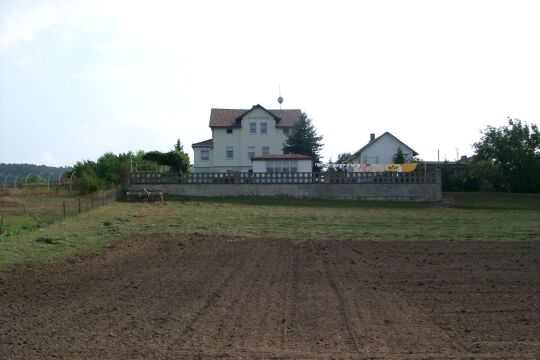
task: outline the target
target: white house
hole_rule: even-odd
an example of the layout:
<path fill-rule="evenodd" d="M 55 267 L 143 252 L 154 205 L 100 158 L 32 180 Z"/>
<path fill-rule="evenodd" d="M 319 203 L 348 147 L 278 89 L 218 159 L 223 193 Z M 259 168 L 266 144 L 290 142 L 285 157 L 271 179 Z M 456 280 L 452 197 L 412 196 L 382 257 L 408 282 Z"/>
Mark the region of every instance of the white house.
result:
<path fill-rule="evenodd" d="M 405 161 L 405 163 L 409 163 L 415 155 L 419 154 L 415 151 L 389 132 L 384 133 L 375 139 L 375 134 L 371 134 L 369 143 L 368 143 L 357 151 L 353 156 L 345 161 L 345 163 L 354 164 L 393 164 L 395 156 L 398 152 L 398 148 L 401 148 Z"/>
<path fill-rule="evenodd" d="M 260 105 L 255 105 L 250 109 L 211 109 L 209 125 L 212 131 L 212 139 L 192 144 L 194 152 L 193 172 L 229 172 L 233 171 L 246 172 L 254 171 L 252 161 L 253 157 L 265 155 L 283 155 L 283 147 L 290 130 L 301 114 L 301 110 L 297 109 L 279 110 L 268 110 Z"/>

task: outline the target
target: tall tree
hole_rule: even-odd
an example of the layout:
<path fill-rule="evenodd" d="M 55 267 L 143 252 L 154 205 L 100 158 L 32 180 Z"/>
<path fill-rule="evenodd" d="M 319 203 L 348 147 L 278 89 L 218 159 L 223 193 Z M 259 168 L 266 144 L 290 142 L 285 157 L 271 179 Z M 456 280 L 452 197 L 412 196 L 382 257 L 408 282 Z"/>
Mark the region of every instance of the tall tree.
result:
<path fill-rule="evenodd" d="M 475 161 L 489 161 L 495 168 L 489 171 L 497 177 L 489 180 L 500 190 L 519 192 L 540 192 L 540 134 L 537 126 L 533 124 L 530 126 L 518 119 L 510 119 L 509 117 L 507 126 L 496 128 L 490 125 L 483 131 L 481 140 L 473 145 L 476 152 L 476 156 Z"/>
<path fill-rule="evenodd" d="M 283 150 L 284 154 L 299 154 L 311 156 L 314 160 L 314 164 L 318 164 L 320 161 L 320 151 L 323 145 L 321 142 L 323 137 L 317 134 L 316 130 L 311 120 L 306 113 L 302 113 L 298 120 L 295 123 L 284 145 Z M 319 166 L 314 166 L 314 170 L 319 170 Z"/>
<path fill-rule="evenodd" d="M 403 152 L 400 146 L 397 148 L 397 152 L 394 156 L 394 163 L 397 164 L 401 164 L 405 163 L 405 160 Z"/>
<path fill-rule="evenodd" d="M 177 139 L 177 142 L 175 143 L 174 150 L 181 152 L 183 152 L 183 145 L 181 143 L 180 139 Z"/>

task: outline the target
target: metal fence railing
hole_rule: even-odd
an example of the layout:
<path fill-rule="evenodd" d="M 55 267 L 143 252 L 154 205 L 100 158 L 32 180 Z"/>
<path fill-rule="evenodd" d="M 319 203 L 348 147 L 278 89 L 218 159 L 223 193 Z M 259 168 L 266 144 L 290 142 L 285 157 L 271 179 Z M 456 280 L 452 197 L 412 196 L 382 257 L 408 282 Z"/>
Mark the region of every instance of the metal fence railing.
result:
<path fill-rule="evenodd" d="M 159 184 L 391 184 L 434 183 L 438 182 L 440 178 L 437 171 L 425 172 L 400 173 L 394 172 L 375 173 L 315 172 L 291 173 L 242 173 L 238 172 L 222 173 L 193 173 L 189 174 L 169 173 L 139 172 L 130 174 L 130 185 Z"/>

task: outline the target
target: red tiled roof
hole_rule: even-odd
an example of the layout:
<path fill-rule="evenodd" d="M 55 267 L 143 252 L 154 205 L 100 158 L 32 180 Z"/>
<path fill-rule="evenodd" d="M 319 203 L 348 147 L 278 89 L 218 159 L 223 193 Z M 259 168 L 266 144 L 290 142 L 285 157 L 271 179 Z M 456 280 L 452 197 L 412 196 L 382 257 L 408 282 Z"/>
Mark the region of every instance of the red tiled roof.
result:
<path fill-rule="evenodd" d="M 213 145 L 213 139 L 209 139 L 204 141 L 192 144 L 192 147 L 212 147 Z"/>
<path fill-rule="evenodd" d="M 313 160 L 313 158 L 309 156 L 305 155 L 297 154 L 273 154 L 269 155 L 262 155 L 256 156 L 251 158 L 251 160 Z"/>
<path fill-rule="evenodd" d="M 276 127 L 292 127 L 295 122 L 297 121 L 301 114 L 301 109 L 295 109 L 273 110 L 268 110 L 259 105 L 255 105 L 252 109 L 220 109 L 212 108 L 211 111 L 209 127 L 237 127 L 241 126 L 237 120 L 246 113 L 257 107 L 269 112 L 277 119 Z"/>

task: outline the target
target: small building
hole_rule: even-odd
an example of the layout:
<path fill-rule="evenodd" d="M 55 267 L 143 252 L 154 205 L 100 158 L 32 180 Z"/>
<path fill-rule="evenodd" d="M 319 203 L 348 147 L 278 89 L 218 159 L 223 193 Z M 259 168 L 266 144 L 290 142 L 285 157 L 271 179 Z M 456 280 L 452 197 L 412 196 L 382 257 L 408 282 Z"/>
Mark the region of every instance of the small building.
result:
<path fill-rule="evenodd" d="M 192 144 L 192 147 L 194 151 L 194 162 L 192 170 L 194 172 L 213 172 L 213 162 L 214 156 L 213 152 L 214 144 L 213 139 L 209 139 L 207 140 Z"/>
<path fill-rule="evenodd" d="M 293 173 L 312 172 L 313 158 L 309 156 L 297 154 L 277 154 L 273 155 L 264 155 L 256 156 L 251 158 L 253 165 L 253 173 Z"/>
<path fill-rule="evenodd" d="M 266 110 L 262 105 L 255 105 L 250 109 L 211 109 L 209 126 L 212 132 L 212 139 L 192 144 L 194 152 L 194 161 L 193 172 L 248 172 L 253 171 L 253 164 L 251 160 L 253 157 L 272 154 L 277 155 L 283 155 L 283 146 L 289 134 L 290 130 L 301 115 L 301 109 Z"/>
<path fill-rule="evenodd" d="M 395 162 L 395 157 L 398 153 L 398 149 L 401 149 L 406 163 L 410 163 L 414 156 L 418 155 L 418 153 L 389 132 L 386 132 L 376 138 L 374 133 L 370 135 L 370 141 L 356 152 L 344 162 L 348 164 L 391 164 Z"/>

